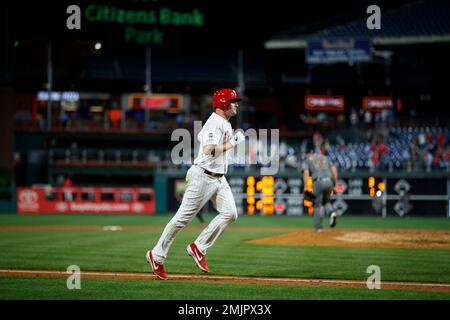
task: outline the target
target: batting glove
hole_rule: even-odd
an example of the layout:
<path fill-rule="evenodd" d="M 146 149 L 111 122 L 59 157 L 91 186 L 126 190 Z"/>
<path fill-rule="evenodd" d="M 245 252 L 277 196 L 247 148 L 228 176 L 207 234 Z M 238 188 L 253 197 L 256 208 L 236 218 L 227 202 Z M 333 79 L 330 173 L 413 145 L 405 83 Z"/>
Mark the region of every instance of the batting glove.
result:
<path fill-rule="evenodd" d="M 234 134 L 229 142 L 233 147 L 237 145 L 238 145 L 244 141 L 245 141 L 245 137 L 242 133 L 242 132 L 239 131 Z"/>

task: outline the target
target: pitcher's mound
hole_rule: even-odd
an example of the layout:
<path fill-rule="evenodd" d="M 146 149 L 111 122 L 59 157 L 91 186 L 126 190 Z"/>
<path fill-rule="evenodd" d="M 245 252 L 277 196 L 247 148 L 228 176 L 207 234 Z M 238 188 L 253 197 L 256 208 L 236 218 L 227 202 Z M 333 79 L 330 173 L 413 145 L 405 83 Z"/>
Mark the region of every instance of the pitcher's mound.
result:
<path fill-rule="evenodd" d="M 353 247 L 399 248 L 414 248 L 437 249 L 450 249 L 450 231 L 420 230 L 366 229 L 326 229 L 321 234 L 309 229 L 296 230 L 296 231 L 281 235 L 248 241 L 249 243 L 260 244 L 288 245 L 291 246 L 330 246 Z"/>

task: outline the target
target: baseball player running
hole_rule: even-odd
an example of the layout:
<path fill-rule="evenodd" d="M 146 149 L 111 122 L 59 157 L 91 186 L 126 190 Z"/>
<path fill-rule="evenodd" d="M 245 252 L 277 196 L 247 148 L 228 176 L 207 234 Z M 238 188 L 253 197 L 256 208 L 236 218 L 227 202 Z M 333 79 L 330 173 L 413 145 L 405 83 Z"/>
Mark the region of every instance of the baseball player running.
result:
<path fill-rule="evenodd" d="M 331 162 L 327 156 L 314 152 L 314 145 L 308 141 L 306 149 L 306 159 L 303 163 L 302 167 L 303 173 L 304 188 L 305 196 L 308 194 L 307 185 L 308 178 L 311 176 L 313 180 L 313 189 L 311 197 L 312 197 L 314 204 L 314 225 L 317 232 L 322 232 L 323 229 L 322 222 L 324 215 L 324 210 L 327 215 L 330 215 L 330 227 L 333 228 L 336 226 L 336 218 L 337 216 L 330 201 L 330 196 L 336 185 L 338 177 L 336 166 Z"/>
<path fill-rule="evenodd" d="M 237 220 L 237 210 L 231 189 L 225 176 L 228 166 L 228 155 L 232 148 L 246 140 L 241 131 L 234 134 L 229 119 L 237 114 L 238 101 L 241 100 L 233 89 L 222 89 L 215 92 L 213 96 L 213 105 L 214 111 L 204 125 L 197 137 L 200 143 L 198 155 L 186 175 L 187 186 L 180 206 L 174 217 L 169 221 L 155 247 L 146 253 L 146 258 L 151 267 L 153 272 L 159 279 L 165 280 L 169 277 L 164 269 L 164 264 L 173 241 L 180 230 L 185 227 L 207 202 L 211 200 L 218 214 L 201 233 L 194 242 L 187 246 L 187 252 L 193 259 L 199 268 L 205 272 L 209 271 L 205 258 L 207 250 L 212 246 L 228 225 Z"/>

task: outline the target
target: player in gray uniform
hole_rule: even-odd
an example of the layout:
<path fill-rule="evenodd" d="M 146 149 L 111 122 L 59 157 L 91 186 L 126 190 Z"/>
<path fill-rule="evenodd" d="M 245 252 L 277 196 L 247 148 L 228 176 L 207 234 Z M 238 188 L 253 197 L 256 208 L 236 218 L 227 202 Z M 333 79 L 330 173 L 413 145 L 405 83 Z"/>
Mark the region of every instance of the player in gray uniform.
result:
<path fill-rule="evenodd" d="M 303 173 L 304 188 L 305 194 L 307 191 L 307 182 L 309 177 L 311 176 L 313 180 L 314 216 L 314 224 L 316 231 L 321 232 L 323 229 L 322 221 L 324 216 L 324 213 L 330 216 L 330 227 L 334 228 L 336 224 L 336 214 L 330 201 L 330 197 L 338 179 L 336 166 L 332 164 L 328 157 L 319 153 L 314 153 L 314 147 L 312 143 L 307 143 L 306 152 L 306 159 L 303 163 L 302 167 Z"/>

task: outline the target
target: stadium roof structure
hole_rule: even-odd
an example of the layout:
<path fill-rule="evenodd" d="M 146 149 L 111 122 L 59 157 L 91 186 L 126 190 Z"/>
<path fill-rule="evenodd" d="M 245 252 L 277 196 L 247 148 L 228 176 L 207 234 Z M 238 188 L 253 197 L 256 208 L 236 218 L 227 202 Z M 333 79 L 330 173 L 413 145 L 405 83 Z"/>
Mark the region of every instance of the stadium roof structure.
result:
<path fill-rule="evenodd" d="M 366 21 L 369 16 L 369 14 L 361 18 L 348 22 L 323 28 L 318 27 L 318 25 L 310 25 L 290 30 L 276 34 L 272 38 L 265 42 L 265 49 L 299 49 L 306 48 L 307 40 L 314 39 L 359 38 L 370 39 L 374 45 L 404 45 L 429 43 L 450 42 L 450 2 L 443 0 L 418 1 L 404 5 L 398 8 L 383 12 L 383 8 L 381 8 L 381 29 L 369 30 L 366 25 Z"/>

